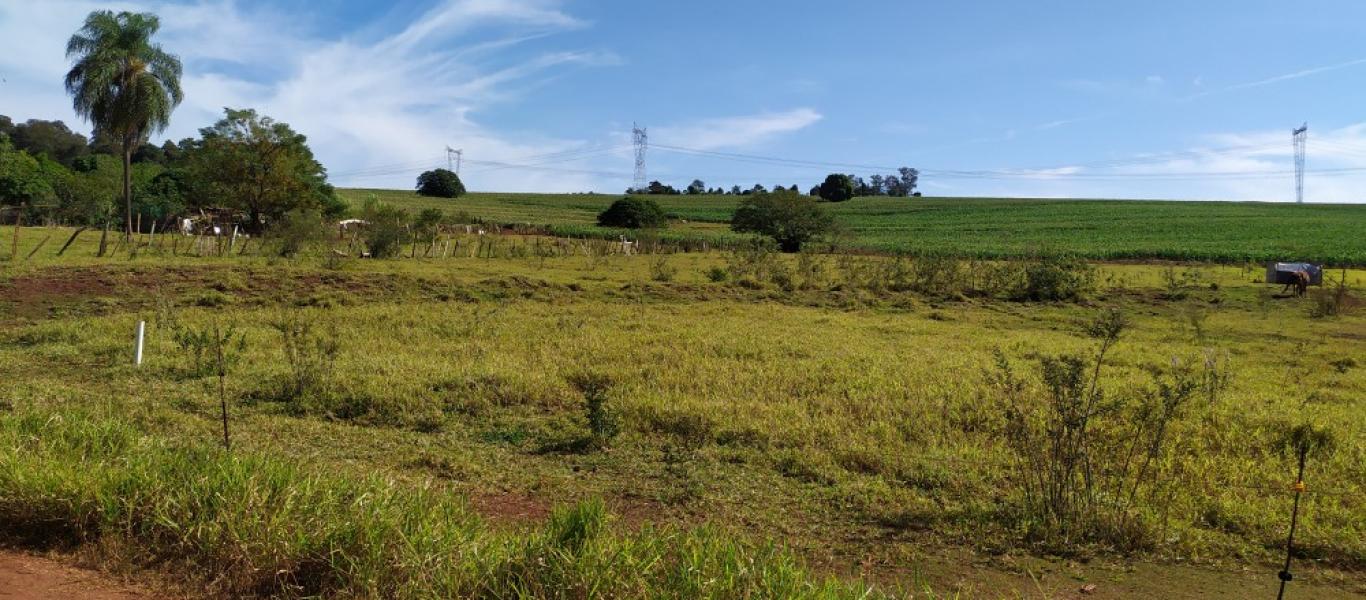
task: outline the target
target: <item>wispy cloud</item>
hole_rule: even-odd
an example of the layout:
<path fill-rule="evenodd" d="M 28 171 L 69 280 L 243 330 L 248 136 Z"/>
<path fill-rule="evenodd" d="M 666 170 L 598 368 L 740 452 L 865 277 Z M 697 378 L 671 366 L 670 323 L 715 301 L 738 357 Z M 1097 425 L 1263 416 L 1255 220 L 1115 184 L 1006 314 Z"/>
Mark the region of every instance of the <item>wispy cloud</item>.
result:
<path fill-rule="evenodd" d="M 1106 114 L 1094 115 L 1061 119 L 1050 121 L 1034 126 L 1033 129 L 1039 131 L 1044 131 L 1082 122 L 1097 120 L 1109 116 Z"/>
<path fill-rule="evenodd" d="M 429 42 L 437 42 L 482 26 L 504 23 L 558 30 L 582 27 L 587 23 L 560 11 L 556 0 L 447 0 L 416 20 L 400 33 L 387 40 L 384 46 L 407 49 Z"/>
<path fill-rule="evenodd" d="M 705 119 L 689 123 L 655 128 L 651 132 L 651 141 L 666 144 L 702 150 L 712 150 L 749 147 L 770 140 L 776 136 L 801 130 L 821 121 L 823 116 L 813 108 L 799 108 L 782 112 L 769 112 L 752 115 Z"/>
<path fill-rule="evenodd" d="M 162 42 L 186 61 L 186 103 L 176 112 L 168 137 L 188 136 L 219 117 L 224 106 L 251 107 L 288 123 L 309 137 L 316 153 L 341 184 L 409 187 L 416 170 L 444 163 L 440 152 L 449 143 L 485 160 L 502 161 L 583 146 L 583 141 L 493 130 L 473 120 L 471 114 L 496 106 L 574 68 L 610 66 L 622 62 L 613 52 L 599 49 L 531 50 L 526 42 L 591 25 L 563 11 L 559 0 L 446 0 L 388 35 L 367 39 L 336 32 L 313 33 L 268 6 L 247 9 L 233 0 L 201 0 L 190 4 L 148 0 L 128 0 L 115 4 L 77 0 L 0 0 L 0 72 L 5 74 L 3 111 L 22 118 L 63 118 L 80 130 L 60 84 L 66 69 L 63 43 L 91 9 L 150 10 L 162 16 Z M 587 189 L 596 181 L 589 175 L 505 170 L 470 181 L 474 188 L 536 191 Z M 394 164 L 415 165 L 408 169 L 383 169 Z"/>
<path fill-rule="evenodd" d="M 990 171 L 979 193 L 1032 197 L 1161 198 L 1192 198 L 1238 200 L 1284 201 L 1292 200 L 1292 152 L 1288 130 L 1223 133 L 1203 136 L 1199 145 L 1177 151 L 1138 155 L 1113 160 L 1048 168 Z M 1365 201 L 1361 190 L 1366 189 L 1366 122 L 1334 129 L 1311 132 L 1308 155 L 1309 171 L 1306 176 L 1306 200 L 1311 202 L 1352 203 Z"/>
<path fill-rule="evenodd" d="M 1361 58 L 1340 63 L 1303 69 L 1254 81 L 1229 85 L 1195 94 L 1182 98 L 1183 101 L 1187 101 L 1224 93 L 1260 87 L 1353 67 L 1366 64 L 1366 58 Z M 1203 81 L 1197 77 L 1196 86 L 1202 85 Z"/>

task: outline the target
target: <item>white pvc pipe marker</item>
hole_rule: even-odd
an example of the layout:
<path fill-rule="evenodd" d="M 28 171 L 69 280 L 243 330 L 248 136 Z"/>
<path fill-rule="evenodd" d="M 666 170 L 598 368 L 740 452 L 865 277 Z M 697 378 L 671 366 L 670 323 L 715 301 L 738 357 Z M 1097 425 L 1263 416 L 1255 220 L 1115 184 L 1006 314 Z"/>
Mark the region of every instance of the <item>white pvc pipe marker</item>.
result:
<path fill-rule="evenodd" d="M 135 365 L 138 366 L 142 365 L 145 333 L 145 321 L 139 321 L 137 325 L 136 332 L 135 357 Z"/>

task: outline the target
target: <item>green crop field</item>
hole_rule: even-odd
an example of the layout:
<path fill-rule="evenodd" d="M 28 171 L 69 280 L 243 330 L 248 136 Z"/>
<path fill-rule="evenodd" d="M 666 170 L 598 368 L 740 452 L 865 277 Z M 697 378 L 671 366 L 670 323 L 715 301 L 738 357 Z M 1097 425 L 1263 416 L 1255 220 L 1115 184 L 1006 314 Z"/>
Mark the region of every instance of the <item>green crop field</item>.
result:
<path fill-rule="evenodd" d="M 465 597 L 1070 597 L 1086 581 L 1117 597 L 1234 598 L 1272 594 L 1290 508 L 1294 461 L 1278 449 L 1292 427 L 1307 422 L 1330 431 L 1334 447 L 1311 458 L 1301 515 L 1295 587 L 1308 598 L 1347 598 L 1366 592 L 1366 358 L 1366 314 L 1323 312 L 1331 293 L 1283 298 L 1243 265 L 1099 265 L 1083 298 L 1065 302 L 1012 301 L 1013 263 L 827 254 L 783 256 L 749 251 L 613 255 L 611 244 L 537 237 L 448 235 L 389 261 L 337 257 L 335 235 L 293 259 L 274 256 L 275 241 L 252 238 L 229 254 L 210 242 L 163 236 L 97 257 L 98 232 L 86 232 L 59 258 L 70 229 L 25 228 L 11 258 L 12 228 L 0 228 L 0 528 L 30 543 L 81 543 L 104 562 L 197 574 L 189 586 L 226 595 Z M 1105 410 L 1095 418 L 1096 517 L 1063 538 L 1031 505 L 1027 447 L 1011 414 L 1049 407 L 1049 356 L 1095 357 L 1100 345 L 1086 325 L 1113 308 L 1129 322 L 1100 367 Z M 511 196 L 521 204 L 499 220 L 552 212 L 582 223 L 600 198 Z M 132 366 L 132 337 L 137 320 L 148 322 L 145 363 Z M 227 336 L 221 395 L 212 332 Z M 222 451 L 221 401 L 228 406 L 232 453 Z M 513 206 L 492 196 L 474 196 L 461 206 Z M 1347 271 L 1348 284 L 1360 289 L 1366 272 Z M 1002 358 L 1020 384 L 1003 383 Z"/>
<path fill-rule="evenodd" d="M 886 252 L 945 253 L 968 257 L 995 258 L 1064 251 L 1102 260 L 1142 259 L 1193 260 L 1239 263 L 1273 260 L 1305 260 L 1352 266 L 1366 265 L 1366 205 L 1302 205 L 1265 203 L 955 198 L 859 198 L 828 206 L 846 232 L 845 243 L 856 248 Z M 584 232 L 595 223 L 596 215 L 620 195 L 471 194 L 455 200 L 424 198 L 410 192 L 385 190 L 340 190 L 344 198 L 356 205 L 370 195 L 413 210 L 432 207 L 464 213 L 493 222 L 561 226 L 566 233 Z M 730 239 L 724 226 L 739 199 L 733 196 L 654 196 L 672 217 L 689 221 L 672 225 L 677 232 L 716 239 Z"/>

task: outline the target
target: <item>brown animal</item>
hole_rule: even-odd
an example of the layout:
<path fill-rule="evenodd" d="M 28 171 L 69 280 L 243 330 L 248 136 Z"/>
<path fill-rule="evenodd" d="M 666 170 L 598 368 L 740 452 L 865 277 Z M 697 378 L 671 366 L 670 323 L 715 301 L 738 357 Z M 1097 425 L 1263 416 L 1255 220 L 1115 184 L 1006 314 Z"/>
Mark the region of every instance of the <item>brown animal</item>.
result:
<path fill-rule="evenodd" d="M 1292 275 L 1294 279 L 1283 288 L 1282 293 L 1289 291 L 1291 287 L 1294 287 L 1296 296 L 1301 297 L 1305 296 L 1310 282 L 1310 278 L 1309 274 L 1303 271 L 1295 271 Z"/>

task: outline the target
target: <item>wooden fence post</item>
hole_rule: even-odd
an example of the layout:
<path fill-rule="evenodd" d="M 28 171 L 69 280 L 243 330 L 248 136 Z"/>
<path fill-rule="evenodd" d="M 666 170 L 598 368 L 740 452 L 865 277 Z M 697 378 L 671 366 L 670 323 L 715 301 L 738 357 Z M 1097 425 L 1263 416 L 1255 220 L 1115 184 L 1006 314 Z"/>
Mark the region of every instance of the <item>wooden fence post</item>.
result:
<path fill-rule="evenodd" d="M 18 257 L 18 246 L 22 224 L 22 216 L 25 205 L 20 203 L 15 219 L 14 232 L 11 245 L 11 252 L 10 261 L 17 261 Z"/>
<path fill-rule="evenodd" d="M 107 240 L 109 229 L 109 221 L 107 218 L 104 223 L 97 254 L 97 257 L 102 257 L 105 255 L 107 248 Z"/>

